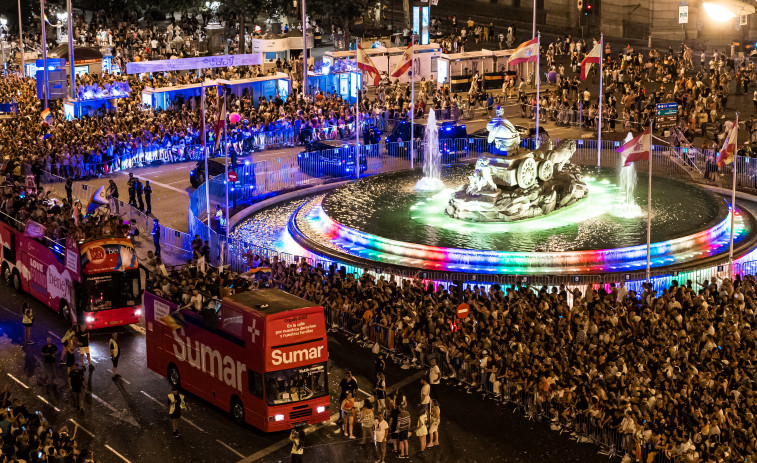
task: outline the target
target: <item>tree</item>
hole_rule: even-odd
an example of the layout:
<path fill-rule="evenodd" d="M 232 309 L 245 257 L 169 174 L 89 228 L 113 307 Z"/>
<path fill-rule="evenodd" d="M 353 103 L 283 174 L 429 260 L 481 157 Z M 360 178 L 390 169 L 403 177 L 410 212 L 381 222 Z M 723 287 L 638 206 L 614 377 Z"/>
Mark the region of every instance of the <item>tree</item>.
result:
<path fill-rule="evenodd" d="M 286 11 L 287 5 L 284 0 L 222 0 L 222 7 L 228 8 L 236 15 L 239 25 L 240 46 L 238 52 L 242 54 L 246 52 L 246 42 L 245 38 L 246 18 L 248 17 L 253 20 L 260 15 L 264 14 L 270 17 L 275 17 Z"/>
<path fill-rule="evenodd" d="M 310 0 L 307 4 L 307 9 L 308 15 L 317 15 L 323 17 L 329 17 L 335 22 L 341 21 L 341 26 L 345 32 L 350 31 L 350 25 L 355 24 L 357 19 L 362 18 L 363 12 L 367 11 L 376 7 L 378 0 L 341 0 L 337 1 L 331 0 Z"/>

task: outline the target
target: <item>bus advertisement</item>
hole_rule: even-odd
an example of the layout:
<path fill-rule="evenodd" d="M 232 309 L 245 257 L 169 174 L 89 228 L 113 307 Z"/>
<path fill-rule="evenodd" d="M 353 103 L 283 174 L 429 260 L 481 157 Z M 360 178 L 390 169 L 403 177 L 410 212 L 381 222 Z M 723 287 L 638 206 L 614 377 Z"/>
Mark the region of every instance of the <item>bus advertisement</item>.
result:
<path fill-rule="evenodd" d="M 230 413 L 235 422 L 249 424 L 266 432 L 286 430 L 298 424 L 314 424 L 330 419 L 327 367 L 328 355 L 324 308 L 277 289 L 264 289 L 240 293 L 224 298 L 219 307 L 207 307 L 199 313 L 186 309 L 178 309 L 177 304 L 146 291 L 145 300 L 147 367 L 167 378 L 170 383 Z"/>
<path fill-rule="evenodd" d="M 140 321 L 142 314 L 142 280 L 132 242 L 127 238 L 111 238 L 93 239 L 80 244 L 68 236 L 63 244 L 44 237 L 44 227 L 31 220 L 23 224 L 3 214 L 0 218 L 0 245 L 2 249 L 2 274 L 5 281 L 17 291 L 27 293 L 57 312 L 73 324 L 83 324 L 92 329 L 136 323 Z"/>

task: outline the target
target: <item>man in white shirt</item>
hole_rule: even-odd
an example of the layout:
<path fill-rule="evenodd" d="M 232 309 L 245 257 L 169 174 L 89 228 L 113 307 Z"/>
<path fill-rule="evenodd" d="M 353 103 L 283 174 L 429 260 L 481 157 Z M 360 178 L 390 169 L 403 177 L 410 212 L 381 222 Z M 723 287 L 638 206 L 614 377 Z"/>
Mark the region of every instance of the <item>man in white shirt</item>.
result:
<path fill-rule="evenodd" d="M 377 419 L 374 422 L 374 439 L 377 458 L 376 463 L 385 463 L 386 449 L 386 437 L 389 426 L 385 418 L 386 413 L 383 409 L 379 414 Z"/>
<path fill-rule="evenodd" d="M 431 388 L 427 379 L 425 377 L 420 379 L 422 384 L 421 389 L 421 396 L 420 405 L 426 408 L 430 408 L 431 400 L 430 396 Z"/>

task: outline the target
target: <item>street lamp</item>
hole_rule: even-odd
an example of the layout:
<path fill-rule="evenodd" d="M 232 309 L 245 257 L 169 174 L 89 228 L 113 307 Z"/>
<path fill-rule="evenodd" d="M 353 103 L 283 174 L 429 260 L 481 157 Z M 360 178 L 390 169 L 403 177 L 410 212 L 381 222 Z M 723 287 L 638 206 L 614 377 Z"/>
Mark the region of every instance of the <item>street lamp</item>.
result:
<path fill-rule="evenodd" d="M 7 19 L 4 17 L 0 17 L 0 47 L 2 47 L 3 72 L 3 76 L 7 76 L 7 65 L 5 55 L 5 39 L 7 28 Z"/>
<path fill-rule="evenodd" d="M 705 11 L 711 19 L 717 22 L 725 22 L 730 20 L 736 17 L 736 14 L 727 7 L 716 3 L 705 2 L 703 5 Z"/>

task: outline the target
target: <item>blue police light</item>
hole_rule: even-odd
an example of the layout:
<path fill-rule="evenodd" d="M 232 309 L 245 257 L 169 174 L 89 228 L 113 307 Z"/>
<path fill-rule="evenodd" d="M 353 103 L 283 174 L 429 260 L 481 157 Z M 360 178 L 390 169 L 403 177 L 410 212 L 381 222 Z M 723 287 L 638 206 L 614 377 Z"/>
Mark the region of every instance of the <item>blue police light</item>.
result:
<path fill-rule="evenodd" d="M 250 161 L 249 160 L 245 160 L 244 163 L 244 165 L 250 165 Z"/>

